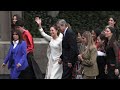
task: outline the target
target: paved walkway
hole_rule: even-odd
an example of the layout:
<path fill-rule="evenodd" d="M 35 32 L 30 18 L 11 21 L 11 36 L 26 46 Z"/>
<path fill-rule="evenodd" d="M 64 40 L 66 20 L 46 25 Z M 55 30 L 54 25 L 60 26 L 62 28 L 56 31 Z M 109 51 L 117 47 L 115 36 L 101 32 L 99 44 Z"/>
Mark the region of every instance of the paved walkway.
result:
<path fill-rule="evenodd" d="M 0 79 L 10 79 L 9 74 L 0 74 Z"/>

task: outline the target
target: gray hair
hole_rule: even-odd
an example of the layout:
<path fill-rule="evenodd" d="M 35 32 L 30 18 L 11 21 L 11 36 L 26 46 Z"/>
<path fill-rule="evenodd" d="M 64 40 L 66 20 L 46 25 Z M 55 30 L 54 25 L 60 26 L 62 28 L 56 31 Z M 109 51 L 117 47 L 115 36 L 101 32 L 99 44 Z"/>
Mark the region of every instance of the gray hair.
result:
<path fill-rule="evenodd" d="M 57 22 L 58 25 L 59 23 L 62 27 L 63 25 L 67 26 L 67 22 L 63 19 L 59 19 Z"/>

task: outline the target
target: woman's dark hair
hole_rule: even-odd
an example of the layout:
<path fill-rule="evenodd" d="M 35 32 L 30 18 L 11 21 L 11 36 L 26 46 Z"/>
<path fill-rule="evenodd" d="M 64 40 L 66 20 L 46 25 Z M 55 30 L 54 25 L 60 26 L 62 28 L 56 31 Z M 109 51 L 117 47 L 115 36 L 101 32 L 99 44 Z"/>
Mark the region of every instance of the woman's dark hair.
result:
<path fill-rule="evenodd" d="M 117 23 L 117 19 L 114 15 L 110 15 L 108 19 L 112 18 L 113 19 L 115 23 L 114 27 L 115 29 L 116 38 L 118 41 L 119 37 L 119 28 Z"/>
<path fill-rule="evenodd" d="M 109 28 L 111 32 L 112 33 L 115 35 L 116 34 L 115 29 L 114 27 L 108 26 L 104 29 Z"/>
<path fill-rule="evenodd" d="M 101 40 L 104 40 L 105 47 L 107 44 L 108 40 L 105 36 L 104 34 L 100 34 L 99 36 Z"/>
<path fill-rule="evenodd" d="M 110 15 L 108 19 L 108 21 L 111 17 L 114 21 L 115 23 L 116 21 L 115 26 L 116 28 L 117 26 L 117 20 L 115 16 L 114 15 Z"/>
<path fill-rule="evenodd" d="M 20 19 L 21 20 L 17 20 L 15 24 L 15 26 L 19 26 L 24 27 L 24 21 Z"/>
<path fill-rule="evenodd" d="M 22 19 L 18 14 L 14 14 L 12 17 L 12 20 L 15 15 L 17 19 L 17 20 Z"/>
<path fill-rule="evenodd" d="M 105 40 L 106 38 L 104 34 L 100 34 L 99 36 L 101 40 Z"/>
<path fill-rule="evenodd" d="M 97 38 L 99 35 L 100 35 L 102 30 L 99 28 L 94 29 L 96 30 L 92 30 L 95 32 Z"/>
<path fill-rule="evenodd" d="M 111 32 L 112 34 L 113 32 L 113 36 L 111 37 L 114 37 L 117 41 L 116 33 L 116 29 L 113 27 L 109 26 L 105 28 L 109 28 Z"/>
<path fill-rule="evenodd" d="M 16 17 L 17 20 L 21 20 L 22 19 L 18 14 L 14 14 L 11 19 L 11 28 L 14 29 L 15 27 L 15 23 L 13 23 L 13 17 L 17 16 Z"/>
<path fill-rule="evenodd" d="M 11 31 L 11 42 L 13 45 L 13 39 L 14 41 L 13 34 L 16 33 L 19 37 L 19 43 L 21 43 L 23 39 L 22 37 L 22 33 L 18 30 L 15 30 L 15 29 Z"/>
<path fill-rule="evenodd" d="M 108 27 L 105 28 L 109 28 L 111 32 L 112 34 L 113 32 L 113 34 L 109 42 L 109 43 L 112 47 L 114 41 L 117 40 L 116 37 L 116 35 L 115 28 L 113 27 L 108 26 Z"/>
<path fill-rule="evenodd" d="M 54 24 L 50 27 L 54 27 L 58 32 L 57 33 L 58 37 L 60 33 L 60 29 L 59 31 L 58 28 L 56 24 Z"/>

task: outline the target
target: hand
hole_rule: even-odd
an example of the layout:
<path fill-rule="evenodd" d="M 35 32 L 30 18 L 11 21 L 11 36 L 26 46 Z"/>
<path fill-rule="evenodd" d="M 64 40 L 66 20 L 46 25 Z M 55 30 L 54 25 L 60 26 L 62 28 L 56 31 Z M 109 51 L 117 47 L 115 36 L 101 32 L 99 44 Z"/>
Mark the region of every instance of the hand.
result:
<path fill-rule="evenodd" d="M 108 74 L 107 65 L 105 65 L 105 74 Z"/>
<path fill-rule="evenodd" d="M 70 67 L 72 67 L 72 63 L 68 63 L 68 67 L 72 68 Z"/>
<path fill-rule="evenodd" d="M 119 74 L 119 70 L 118 69 L 114 69 L 116 70 L 114 71 L 116 76 L 120 75 Z"/>
<path fill-rule="evenodd" d="M 81 56 L 79 53 L 78 58 L 80 61 Z"/>
<path fill-rule="evenodd" d="M 17 65 L 17 67 L 18 69 L 21 65 L 19 62 Z"/>
<path fill-rule="evenodd" d="M 58 64 L 62 64 L 62 60 L 61 57 L 58 61 Z"/>
<path fill-rule="evenodd" d="M 0 66 L 3 68 L 7 65 L 4 63 Z"/>
<path fill-rule="evenodd" d="M 79 60 L 83 61 L 82 54 L 79 54 L 78 57 Z"/>
<path fill-rule="evenodd" d="M 39 26 L 40 28 L 41 26 L 41 22 L 42 22 L 40 18 L 39 17 L 35 17 L 35 21 Z"/>
<path fill-rule="evenodd" d="M 106 68 L 105 70 L 105 74 L 108 74 L 108 70 Z"/>

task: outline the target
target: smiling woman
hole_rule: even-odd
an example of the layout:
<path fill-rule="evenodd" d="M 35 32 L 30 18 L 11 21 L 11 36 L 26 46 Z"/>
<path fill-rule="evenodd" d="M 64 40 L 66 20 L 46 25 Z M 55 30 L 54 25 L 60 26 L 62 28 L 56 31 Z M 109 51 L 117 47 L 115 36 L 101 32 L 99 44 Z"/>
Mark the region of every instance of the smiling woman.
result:
<path fill-rule="evenodd" d="M 48 62 L 46 72 L 45 79 L 61 79 L 62 77 L 63 69 L 62 64 L 60 58 L 61 53 L 62 55 L 62 39 L 63 35 L 60 33 L 59 32 L 57 29 L 56 25 L 54 25 L 51 27 L 50 28 L 50 32 L 51 36 L 45 33 L 42 27 L 41 23 L 41 19 L 38 17 L 36 17 L 35 20 L 36 22 L 39 26 L 39 30 L 42 36 L 48 40 L 49 42 L 49 44 L 47 50 L 47 54 Z"/>
<path fill-rule="evenodd" d="M 117 44 L 117 41 L 115 35 L 116 35 L 115 32 L 115 28 L 110 26 L 108 27 L 106 27 L 104 33 L 105 31 L 105 36 L 108 40 L 105 50 L 106 50 L 107 58 L 106 70 L 109 72 L 107 73 L 108 79 L 118 79 L 119 71 L 119 64 L 117 60 L 118 60 L 118 54 L 119 48 Z"/>
<path fill-rule="evenodd" d="M 116 29 L 114 29 L 115 31 L 117 41 L 119 38 L 119 30 L 117 18 L 115 16 L 111 15 L 108 20 L 108 26 L 110 26 Z"/>
<path fill-rule="evenodd" d="M 96 57 L 97 59 L 97 49 L 95 44 L 93 40 L 93 38 L 90 32 L 89 31 L 85 31 L 82 35 L 82 40 L 83 38 L 82 43 L 84 43 L 85 47 L 85 50 L 81 53 L 78 55 L 79 60 L 80 60 L 83 67 L 83 79 L 95 79 L 98 74 L 99 74 L 97 62 Z"/>
<path fill-rule="evenodd" d="M 12 29 L 16 28 L 15 27 L 15 24 L 17 20 L 22 19 L 18 14 L 14 14 L 12 17 L 12 18 L 11 22 L 12 20 L 11 25 Z"/>

